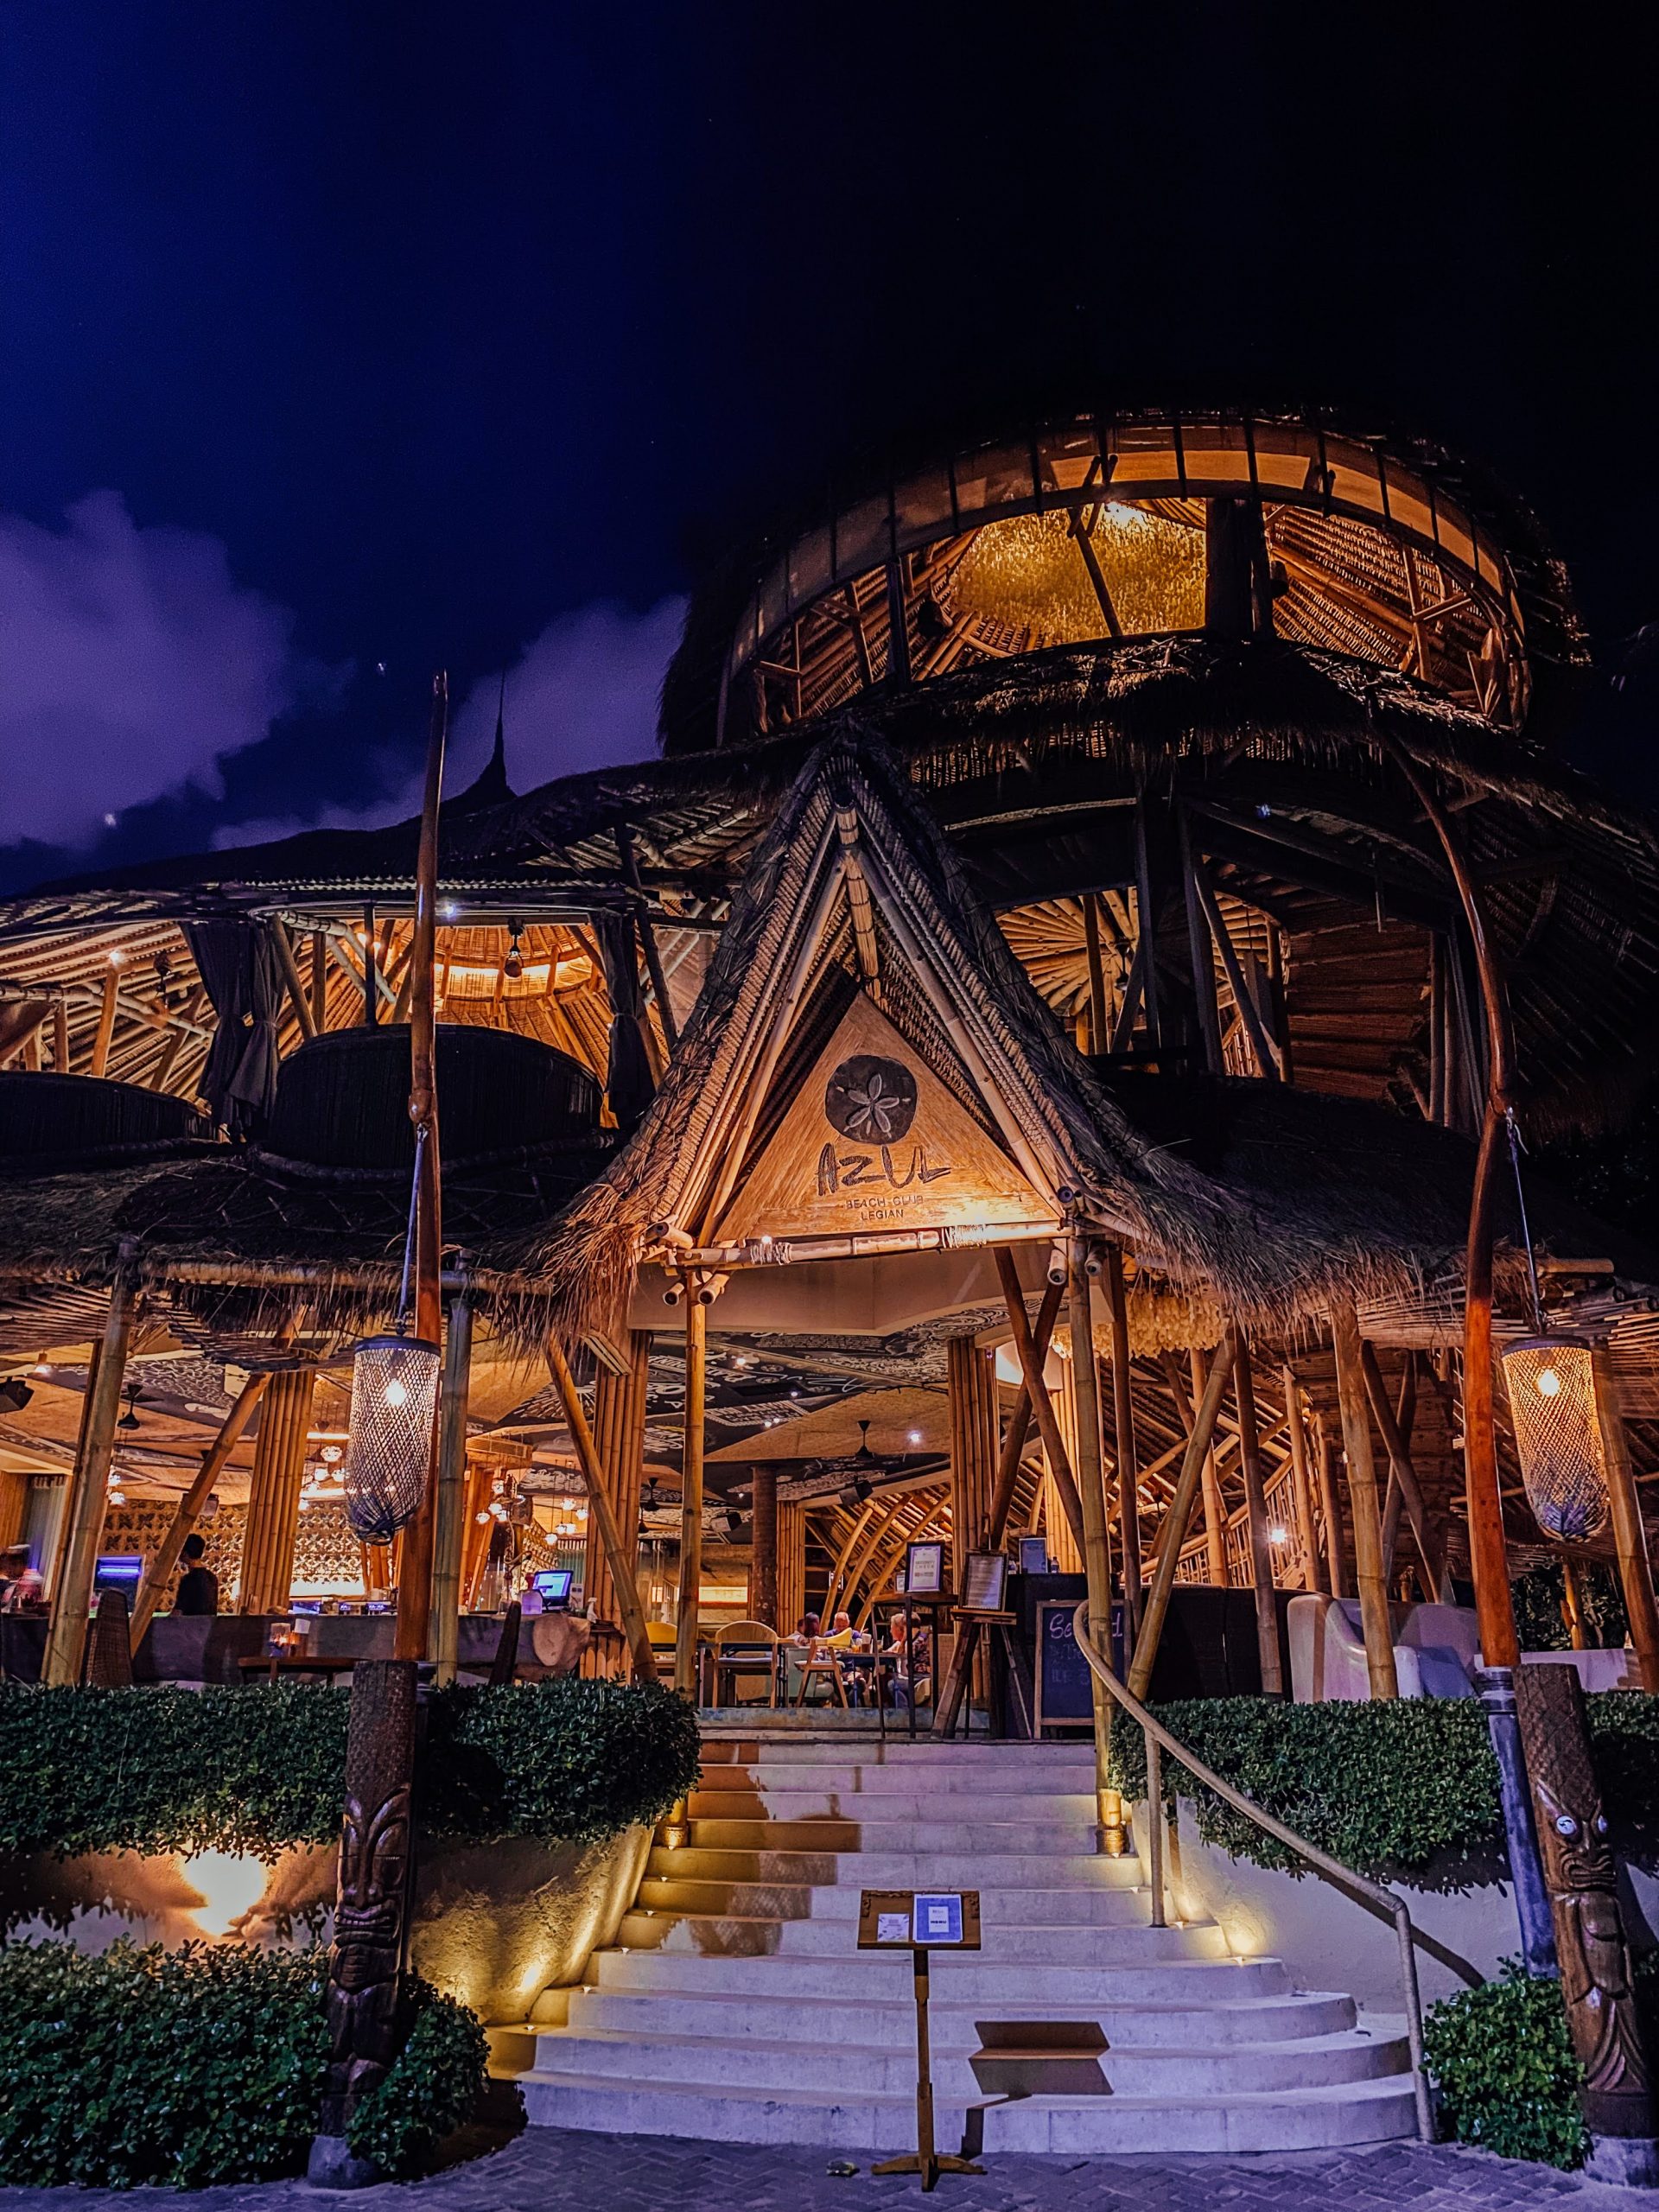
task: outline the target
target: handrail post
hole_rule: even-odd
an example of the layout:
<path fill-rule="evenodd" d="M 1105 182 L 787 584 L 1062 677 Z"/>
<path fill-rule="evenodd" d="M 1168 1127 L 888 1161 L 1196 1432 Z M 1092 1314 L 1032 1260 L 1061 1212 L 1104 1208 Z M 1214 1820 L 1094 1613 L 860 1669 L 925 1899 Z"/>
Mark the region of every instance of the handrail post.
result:
<path fill-rule="evenodd" d="M 1148 1800 L 1148 1875 L 1151 1894 L 1151 1926 L 1160 1929 L 1166 1925 L 1165 1864 L 1165 1835 L 1161 1760 L 1161 1749 L 1150 1731 L 1143 1730 Z"/>

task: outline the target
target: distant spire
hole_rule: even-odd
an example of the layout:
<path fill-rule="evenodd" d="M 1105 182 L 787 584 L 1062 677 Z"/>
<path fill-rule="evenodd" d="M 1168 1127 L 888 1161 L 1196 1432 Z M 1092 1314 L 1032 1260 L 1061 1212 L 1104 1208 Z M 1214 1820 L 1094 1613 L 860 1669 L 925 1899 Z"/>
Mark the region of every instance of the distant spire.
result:
<path fill-rule="evenodd" d="M 507 779 L 505 758 L 505 671 L 504 668 L 500 678 L 493 747 L 488 762 L 474 783 L 449 804 L 451 813 L 469 813 L 507 802 L 515 796 Z"/>

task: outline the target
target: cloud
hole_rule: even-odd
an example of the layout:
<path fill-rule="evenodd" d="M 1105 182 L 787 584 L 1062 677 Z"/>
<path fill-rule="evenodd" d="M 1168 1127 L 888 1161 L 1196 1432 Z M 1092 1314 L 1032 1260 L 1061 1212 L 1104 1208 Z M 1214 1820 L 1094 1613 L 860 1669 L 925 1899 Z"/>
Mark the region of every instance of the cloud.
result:
<path fill-rule="evenodd" d="M 232 578 L 226 547 L 213 537 L 170 527 L 137 528 L 118 493 L 99 490 L 67 510 L 62 532 L 0 515 L 0 750 L 6 804 L 0 838 L 31 838 L 64 848 L 87 844 L 124 809 L 193 784 L 214 798 L 222 792 L 218 759 L 265 736 L 274 719 L 343 682 L 294 653 L 291 613 Z"/>
<path fill-rule="evenodd" d="M 655 753 L 658 695 L 668 663 L 678 643 L 687 602 L 671 595 L 640 613 L 610 602 L 597 602 L 556 617 L 523 652 L 506 676 L 504 709 L 507 774 L 514 791 L 524 792 L 559 776 L 648 759 Z M 362 829 L 407 819 L 420 808 L 423 775 L 417 768 L 392 795 L 365 810 L 334 807 L 305 816 L 244 822 L 219 829 L 213 841 L 217 849 L 273 841 L 315 827 Z M 486 765 L 493 745 L 500 679 L 491 677 L 475 683 L 452 713 L 444 790 L 452 798 L 465 791 Z"/>
<path fill-rule="evenodd" d="M 526 648 L 506 677 L 505 710 L 507 771 L 513 789 L 521 792 L 557 777 L 590 769 L 642 760 L 655 754 L 658 698 L 664 672 L 679 640 L 687 602 L 671 595 L 640 614 L 604 601 L 556 617 Z M 497 681 L 475 684 L 454 715 L 445 788 L 454 793 L 463 790 L 484 766 L 493 740 L 499 690 Z"/>

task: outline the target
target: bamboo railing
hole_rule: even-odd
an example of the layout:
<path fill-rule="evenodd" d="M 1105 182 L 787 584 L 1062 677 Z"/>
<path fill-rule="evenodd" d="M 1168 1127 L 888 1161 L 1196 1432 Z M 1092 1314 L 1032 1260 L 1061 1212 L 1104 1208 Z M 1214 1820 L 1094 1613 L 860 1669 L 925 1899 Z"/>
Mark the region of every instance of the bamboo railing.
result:
<path fill-rule="evenodd" d="M 1149 1803 L 1150 1871 L 1155 1924 L 1164 1923 L 1163 1819 L 1160 1750 L 1165 1750 L 1221 1800 L 1294 1853 L 1320 1877 L 1394 1925 L 1398 1943 L 1419 2135 L 1426 2143 L 1435 2139 L 1424 2061 L 1421 2005 L 1414 1950 L 1420 1946 L 1475 1986 L 1483 1979 L 1473 1967 L 1414 1926 L 1406 1902 L 1393 1890 L 1336 1861 L 1249 1798 L 1183 1746 L 1116 1676 L 1094 1644 L 1086 1599 L 1075 1609 L 1074 1630 L 1077 1643 L 1092 1673 L 1146 1737 Z"/>

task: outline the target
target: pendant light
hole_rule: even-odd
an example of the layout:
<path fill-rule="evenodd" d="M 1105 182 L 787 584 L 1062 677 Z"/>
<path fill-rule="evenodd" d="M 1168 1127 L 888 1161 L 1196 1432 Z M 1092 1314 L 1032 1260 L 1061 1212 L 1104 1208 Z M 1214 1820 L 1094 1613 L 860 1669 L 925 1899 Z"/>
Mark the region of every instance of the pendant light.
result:
<path fill-rule="evenodd" d="M 353 1352 L 352 1395 L 343 1482 L 346 1516 L 353 1535 L 365 1543 L 386 1544 L 413 1519 L 421 1504 L 428 1474 L 442 1356 L 440 1344 L 408 1334 L 408 1311 L 415 1229 L 415 1199 L 412 1194 L 398 1311 L 392 1332 L 364 1339 Z M 414 1187 L 418 1188 L 426 1132 L 417 1130 Z"/>
<path fill-rule="evenodd" d="M 1518 1138 L 1512 1110 L 1509 1116 L 1509 1137 L 1529 1272 L 1535 1333 L 1506 1345 L 1500 1357 L 1522 1479 L 1530 1510 L 1545 1534 L 1567 1541 L 1583 1542 L 1599 1535 L 1610 1516 L 1605 1445 L 1597 1405 L 1592 1348 L 1586 1337 L 1550 1331 L 1546 1325 L 1521 1181 Z"/>

